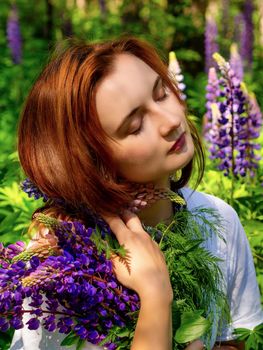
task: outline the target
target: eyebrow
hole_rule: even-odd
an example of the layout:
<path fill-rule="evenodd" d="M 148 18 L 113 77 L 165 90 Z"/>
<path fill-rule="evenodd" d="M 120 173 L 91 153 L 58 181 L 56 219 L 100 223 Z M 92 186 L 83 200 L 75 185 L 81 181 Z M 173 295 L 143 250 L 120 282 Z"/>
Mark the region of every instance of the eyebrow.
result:
<path fill-rule="evenodd" d="M 125 117 L 121 123 L 118 127 L 116 131 L 116 133 L 120 132 L 122 128 L 123 128 L 125 124 L 127 124 L 129 120 L 133 117 L 140 108 L 140 106 L 139 106 L 135 108 L 127 115 Z M 158 75 L 155 80 L 152 91 L 152 93 L 153 95 L 161 79 L 161 76 Z"/>

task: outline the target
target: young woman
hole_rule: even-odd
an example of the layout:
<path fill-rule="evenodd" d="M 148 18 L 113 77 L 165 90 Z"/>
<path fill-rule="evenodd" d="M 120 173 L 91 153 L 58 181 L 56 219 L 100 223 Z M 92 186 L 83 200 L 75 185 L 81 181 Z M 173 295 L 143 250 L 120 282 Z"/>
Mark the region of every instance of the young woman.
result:
<path fill-rule="evenodd" d="M 216 339 L 218 320 L 214 322 L 214 332 L 211 342 L 212 346 L 225 350 L 243 349 L 244 344 L 235 342 L 232 330 L 238 327 L 252 328 L 263 321 L 252 257 L 244 231 L 234 210 L 223 201 L 213 196 L 192 191 L 186 187 L 195 164 L 199 175 L 197 183 L 201 180 L 203 172 L 203 161 L 202 146 L 195 128 L 187 117 L 186 107 L 174 83 L 169 76 L 166 66 L 150 45 L 132 37 L 98 44 L 86 45 L 71 45 L 53 58 L 36 81 L 29 95 L 20 121 L 18 147 L 21 164 L 28 177 L 50 198 L 61 198 L 76 208 L 81 204 L 102 215 L 119 241 L 129 250 L 131 258 L 131 272 L 126 269 L 117 256 L 112 257 L 117 278 L 123 285 L 136 291 L 140 297 L 141 307 L 131 350 L 172 350 L 171 306 L 173 294 L 164 257 L 158 246 L 143 229 L 142 224 L 153 226 L 162 221 L 168 224 L 173 216 L 173 206 L 169 199 L 157 200 L 150 205 L 140 203 L 146 206 L 136 214 L 128 209 L 133 198 L 131 190 L 135 183 L 143 185 L 153 184 L 155 188 L 170 188 L 170 176 L 180 169 L 181 177 L 173 183 L 174 188 L 181 189 L 189 210 L 202 206 L 217 209 L 227 223 L 223 233 L 225 240 L 220 239 L 215 235 L 207 240 L 207 248 L 222 260 L 221 268 L 224 278 L 223 282 L 231 310 L 232 324 L 226 326 L 220 337 Z M 24 328 L 15 333 L 11 350 L 58 349 L 63 335 L 42 330 L 30 331 Z M 199 339 L 186 346 L 187 350 L 203 350 L 203 344 Z M 55 207 L 43 209 L 51 215 L 59 217 L 61 208 Z M 100 349 L 88 343 L 85 349 Z"/>

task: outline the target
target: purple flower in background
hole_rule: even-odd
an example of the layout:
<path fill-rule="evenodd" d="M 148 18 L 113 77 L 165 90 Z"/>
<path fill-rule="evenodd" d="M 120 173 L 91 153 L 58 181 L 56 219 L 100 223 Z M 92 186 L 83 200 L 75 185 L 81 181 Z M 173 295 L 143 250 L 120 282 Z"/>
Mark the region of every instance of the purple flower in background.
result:
<path fill-rule="evenodd" d="M 240 46 L 241 56 L 244 62 L 245 66 L 246 69 L 251 70 L 252 66 L 253 56 L 253 42 L 254 38 L 253 27 L 253 22 L 252 18 L 254 9 L 252 0 L 245 0 L 243 11 L 243 26 L 242 24 L 243 29 L 241 37 Z"/>
<path fill-rule="evenodd" d="M 245 85 L 238 79 L 235 73 L 231 68 L 229 63 L 224 60 L 217 52 L 214 57 L 219 67 L 221 75 L 217 87 L 217 92 L 214 91 L 211 84 L 211 76 L 208 88 L 212 91 L 212 95 L 207 95 L 207 112 L 211 121 L 207 139 L 209 143 L 210 158 L 219 160 L 218 168 L 227 176 L 231 173 L 235 176 L 244 176 L 249 172 L 250 176 L 254 176 L 254 171 L 258 166 L 259 156 L 254 152 L 260 148 L 259 144 L 254 144 L 254 139 L 259 136 L 259 129 L 262 123 L 261 114 L 255 100 L 251 98 L 247 92 Z"/>
<path fill-rule="evenodd" d="M 226 37 L 228 33 L 229 25 L 229 4 L 230 6 L 229 2 L 231 1 L 227 0 L 222 0 L 222 33 L 224 37 Z"/>
<path fill-rule="evenodd" d="M 216 71 L 217 70 L 213 67 L 209 69 L 208 76 L 208 83 L 206 87 L 206 109 L 207 111 L 204 118 L 205 119 L 203 125 L 203 134 L 205 138 L 209 141 L 210 133 L 207 132 L 211 129 L 212 124 L 213 116 L 215 112 L 214 109 L 214 105 L 217 99 L 219 83 Z"/>
<path fill-rule="evenodd" d="M 208 73 L 210 67 L 215 67 L 216 65 L 214 61 L 212 56 L 214 53 L 219 51 L 217 40 L 218 31 L 217 28 L 216 22 L 211 18 L 207 20 L 206 19 L 205 36 L 205 55 L 206 59 L 205 64 L 205 71 Z"/>
<path fill-rule="evenodd" d="M 233 38 L 233 42 L 239 43 L 238 44 L 240 48 L 241 41 L 241 38 L 243 34 L 244 28 L 244 17 L 242 13 L 238 13 L 234 18 Z"/>
<path fill-rule="evenodd" d="M 243 63 L 240 55 L 238 51 L 238 48 L 236 43 L 233 43 L 230 48 L 230 66 L 233 70 L 238 79 L 241 81 L 243 80 L 244 71 L 243 68 Z"/>
<path fill-rule="evenodd" d="M 256 97 L 254 93 L 250 93 L 252 94 L 249 94 L 249 100 L 250 104 L 249 105 L 251 118 L 250 122 L 250 126 L 251 130 L 255 137 L 259 137 L 260 130 L 262 126 L 263 123 L 262 118 L 262 113 L 258 104 Z"/>
<path fill-rule="evenodd" d="M 179 88 L 181 97 L 185 100 L 186 99 L 186 95 L 182 92 L 184 91 L 186 87 L 184 83 L 183 82 L 184 78 L 182 74 L 181 69 L 177 60 L 175 52 L 171 51 L 169 54 L 169 64 L 168 68 L 171 75 L 173 79 L 178 87 Z"/>
<path fill-rule="evenodd" d="M 107 8 L 106 1 L 104 0 L 100 0 L 98 1 L 102 17 L 104 18 L 106 16 L 107 12 Z"/>
<path fill-rule="evenodd" d="M 7 24 L 7 33 L 8 45 L 10 49 L 13 62 L 13 63 L 17 64 L 21 63 L 22 53 L 22 45 L 21 36 L 18 18 L 17 7 L 14 5 L 11 10 L 10 13 Z"/>

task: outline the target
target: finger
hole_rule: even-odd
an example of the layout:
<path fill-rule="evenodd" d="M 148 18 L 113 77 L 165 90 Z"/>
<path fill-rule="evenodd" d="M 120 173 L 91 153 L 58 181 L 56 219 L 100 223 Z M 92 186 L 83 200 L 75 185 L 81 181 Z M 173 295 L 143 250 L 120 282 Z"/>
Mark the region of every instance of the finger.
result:
<path fill-rule="evenodd" d="M 216 349 L 221 350 L 237 350 L 237 347 L 236 347 L 229 345 L 219 345 L 217 346 L 218 345 L 214 346 L 212 350 L 218 350 Z"/>
<path fill-rule="evenodd" d="M 123 244 L 125 239 L 125 235 L 127 235 L 127 228 L 125 224 L 121 218 L 117 216 L 103 216 L 103 219 L 107 222 L 110 227 L 111 230 L 115 235 L 117 239 L 120 244 Z"/>
<path fill-rule="evenodd" d="M 134 232 L 138 232 L 143 231 L 143 228 L 140 220 L 138 216 L 134 213 L 128 210 L 124 210 L 122 214 L 122 218 L 124 223 L 126 224 L 127 228 Z"/>
<path fill-rule="evenodd" d="M 204 343 L 200 340 L 199 339 L 194 341 L 186 347 L 185 350 L 202 350 L 206 347 L 204 347 Z"/>

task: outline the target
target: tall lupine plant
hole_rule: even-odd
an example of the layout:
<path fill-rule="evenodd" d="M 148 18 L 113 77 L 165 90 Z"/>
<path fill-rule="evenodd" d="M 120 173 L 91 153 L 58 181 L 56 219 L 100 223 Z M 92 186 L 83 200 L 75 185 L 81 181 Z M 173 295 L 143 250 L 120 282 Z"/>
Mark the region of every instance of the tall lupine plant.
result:
<path fill-rule="evenodd" d="M 173 79 L 178 87 L 179 88 L 182 99 L 186 100 L 186 96 L 184 93 L 186 86 L 183 81 L 184 79 L 180 66 L 175 53 L 176 52 L 173 51 L 169 52 L 169 64 L 168 68 L 171 75 Z"/>
<path fill-rule="evenodd" d="M 21 63 L 22 53 L 22 43 L 20 30 L 17 7 L 13 5 L 10 12 L 7 24 L 7 35 L 8 45 L 10 49 L 11 53 L 12 60 L 14 64 L 18 64 Z"/>
<path fill-rule="evenodd" d="M 227 36 L 229 28 L 229 13 L 230 1 L 228 0 L 222 0 L 222 19 L 223 17 L 222 24 L 222 34 L 225 36 Z"/>
<path fill-rule="evenodd" d="M 253 53 L 253 42 L 254 38 L 253 25 L 253 18 L 252 20 L 253 12 L 254 8 L 252 0 L 245 0 L 243 10 L 243 32 L 240 38 L 241 42 L 240 41 L 241 51 L 241 55 L 243 58 L 245 64 L 245 68 L 249 71 L 252 67 Z"/>
<path fill-rule="evenodd" d="M 232 43 L 230 49 L 230 67 L 232 68 L 236 75 L 239 80 L 242 81 L 243 79 L 244 74 L 243 63 L 242 59 L 238 51 L 238 47 L 236 43 Z"/>
<path fill-rule="evenodd" d="M 210 141 L 211 135 L 213 132 L 211 128 L 212 126 L 213 121 L 213 117 L 215 114 L 215 110 L 214 112 L 215 106 L 215 102 L 217 98 L 219 89 L 219 83 L 217 75 L 216 70 L 213 66 L 209 69 L 208 76 L 208 83 L 206 87 L 206 110 L 207 108 L 206 117 L 206 121 L 204 125 L 204 136 L 208 139 L 206 140 Z"/>
<path fill-rule="evenodd" d="M 209 144 L 210 158 L 219 160 L 218 168 L 223 171 L 224 175 L 232 177 L 232 181 L 231 202 L 233 202 L 234 182 L 239 176 L 244 177 L 247 175 L 253 177 L 258 166 L 259 157 L 255 151 L 259 149 L 260 145 L 253 142 L 259 135 L 260 128 L 262 124 L 262 116 L 259 108 L 255 101 L 255 97 L 251 97 L 246 89 L 245 84 L 240 81 L 228 62 L 216 52 L 213 56 L 218 65 L 220 73 L 220 77 L 218 79 L 214 68 L 210 69 L 207 89 L 206 102 L 208 125 L 209 129 L 206 135 Z"/>
<path fill-rule="evenodd" d="M 212 57 L 214 53 L 219 51 L 219 49 L 217 41 L 218 31 L 216 23 L 214 19 L 211 18 L 206 20 L 205 35 L 205 58 L 206 56 L 205 64 L 205 71 L 208 73 L 210 67 L 215 67 L 216 65 Z"/>

